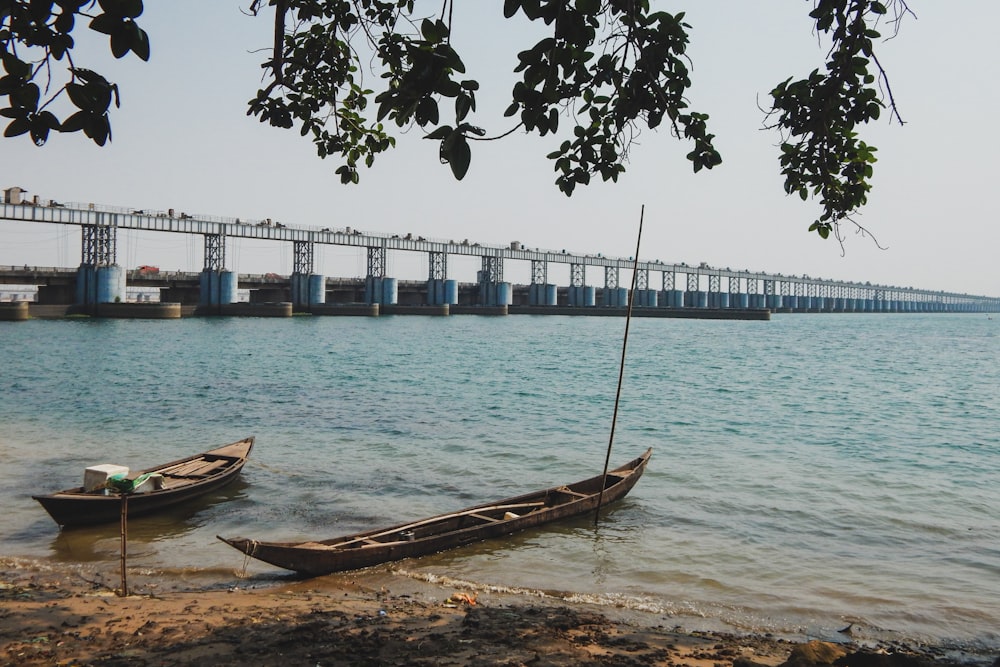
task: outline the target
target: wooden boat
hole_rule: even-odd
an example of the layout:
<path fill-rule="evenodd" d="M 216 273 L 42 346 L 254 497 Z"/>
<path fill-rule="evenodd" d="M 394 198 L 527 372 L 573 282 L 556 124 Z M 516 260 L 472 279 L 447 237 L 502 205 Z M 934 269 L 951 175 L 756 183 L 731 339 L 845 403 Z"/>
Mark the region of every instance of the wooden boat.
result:
<path fill-rule="evenodd" d="M 127 509 L 129 517 L 152 513 L 219 489 L 235 479 L 243 468 L 252 449 L 254 436 L 243 440 L 176 461 L 132 473 L 133 478 L 138 479 L 140 475 L 150 475 L 151 481 L 146 492 L 141 488 L 128 496 Z M 33 496 L 60 526 L 68 527 L 121 521 L 121 501 L 118 495 L 101 488 L 90 491 L 82 486 L 47 495 Z"/>
<path fill-rule="evenodd" d="M 608 473 L 601 496 L 603 474 L 578 482 L 472 507 L 460 511 L 393 526 L 320 541 L 286 542 L 267 542 L 238 538 L 217 537 L 246 555 L 310 577 L 425 555 L 504 535 L 593 511 L 625 496 L 640 478 L 652 453 L 650 448 L 643 455 Z"/>

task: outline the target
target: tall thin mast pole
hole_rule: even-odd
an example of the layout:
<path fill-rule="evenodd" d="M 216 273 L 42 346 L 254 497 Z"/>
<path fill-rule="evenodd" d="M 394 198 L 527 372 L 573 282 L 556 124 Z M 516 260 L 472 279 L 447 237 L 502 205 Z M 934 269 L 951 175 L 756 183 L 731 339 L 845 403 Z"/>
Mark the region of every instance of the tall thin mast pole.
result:
<path fill-rule="evenodd" d="M 634 298 L 637 282 L 637 269 L 644 216 L 644 205 L 642 205 L 635 254 L 633 258 L 633 269 L 631 285 L 631 289 L 629 293 L 625 329 L 622 346 L 620 367 L 612 422 L 602 478 L 602 483 L 594 518 L 594 524 L 597 525 L 600 511 L 603 502 L 604 490 L 606 486 L 607 474 L 613 445 L 615 429 L 618 414 L 623 377 L 627 344 Z"/>

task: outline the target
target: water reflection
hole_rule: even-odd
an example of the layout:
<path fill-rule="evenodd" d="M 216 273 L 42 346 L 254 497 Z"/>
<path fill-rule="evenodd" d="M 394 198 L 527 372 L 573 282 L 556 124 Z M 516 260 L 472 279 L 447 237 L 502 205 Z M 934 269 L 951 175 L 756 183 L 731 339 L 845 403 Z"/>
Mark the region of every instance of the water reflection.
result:
<path fill-rule="evenodd" d="M 182 537 L 211 522 L 221 514 L 223 503 L 238 503 L 247 499 L 247 489 L 251 486 L 241 476 L 225 487 L 214 492 L 157 512 L 153 514 L 130 518 L 127 525 L 127 542 L 130 554 L 139 555 L 152 551 L 157 543 Z M 60 530 L 50 544 L 50 556 L 59 561 L 75 563 L 103 561 L 120 553 L 120 523 L 110 523 L 93 526 L 70 527 Z"/>
<path fill-rule="evenodd" d="M 607 544 L 629 539 L 638 528 L 629 519 L 631 501 L 626 499 L 609 507 L 602 508 L 599 522 L 595 525 L 593 513 L 565 519 L 493 539 L 489 539 L 411 561 L 412 566 L 454 568 L 477 559 L 500 561 L 510 558 L 527 557 L 531 551 L 557 549 L 568 540 L 573 543 L 571 550 L 575 550 L 588 541 L 592 542 L 594 555 L 600 559 L 610 558 Z M 514 565 L 514 570 L 521 567 Z"/>

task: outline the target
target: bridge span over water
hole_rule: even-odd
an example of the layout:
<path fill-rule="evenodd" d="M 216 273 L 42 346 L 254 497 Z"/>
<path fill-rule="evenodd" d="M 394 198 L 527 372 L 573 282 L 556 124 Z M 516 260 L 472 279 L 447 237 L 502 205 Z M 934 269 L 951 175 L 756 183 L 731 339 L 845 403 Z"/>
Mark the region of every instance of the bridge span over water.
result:
<path fill-rule="evenodd" d="M 367 304 L 396 305 L 400 296 L 400 281 L 386 274 L 388 252 L 422 252 L 427 256 L 428 278 L 418 291 L 404 287 L 404 293 L 419 293 L 425 305 L 623 307 L 629 302 L 629 287 L 619 284 L 620 272 L 635 269 L 633 303 L 636 308 L 790 312 L 1000 312 L 1000 298 L 854 282 L 697 266 L 561 251 L 530 249 L 515 241 L 505 246 L 365 232 L 350 228 L 291 226 L 270 219 L 252 220 L 189 215 L 185 213 L 116 208 L 91 204 L 63 204 L 20 199 L 21 190 L 8 188 L 0 205 L 0 220 L 79 226 L 82 233 L 81 264 L 74 271 L 73 300 L 80 307 L 126 300 L 126 283 L 146 280 L 156 287 L 158 278 L 126 270 L 117 264 L 117 232 L 121 229 L 199 235 L 204 239 L 204 269 L 198 274 L 197 299 L 202 307 L 236 303 L 239 287 L 250 289 L 250 301 L 285 296 L 300 311 L 346 297 Z M 293 267 L 291 276 L 241 277 L 226 269 L 226 240 L 238 238 L 292 243 Z M 363 248 L 368 260 L 362 291 L 335 290 L 344 280 L 318 275 L 314 269 L 314 249 L 321 244 Z M 463 286 L 447 275 L 450 256 L 476 256 L 482 261 L 475 284 Z M 514 261 L 531 262 L 530 285 L 514 286 L 504 280 L 505 263 Z M 552 264 L 569 265 L 569 285 L 556 285 L 548 279 Z M 0 268 L 0 281 L 10 283 L 25 279 L 17 267 Z"/>

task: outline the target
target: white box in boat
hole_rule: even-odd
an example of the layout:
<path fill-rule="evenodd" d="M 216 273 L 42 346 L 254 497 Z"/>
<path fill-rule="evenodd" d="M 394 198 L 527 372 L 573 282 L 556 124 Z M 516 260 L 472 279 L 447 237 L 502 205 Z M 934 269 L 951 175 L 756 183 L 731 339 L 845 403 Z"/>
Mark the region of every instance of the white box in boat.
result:
<path fill-rule="evenodd" d="M 149 477 L 133 489 L 133 493 L 144 493 L 164 488 L 163 487 L 163 483 L 164 479 L 162 474 L 151 474 Z"/>
<path fill-rule="evenodd" d="M 86 468 L 83 484 L 85 491 L 92 491 L 101 487 L 105 484 L 110 477 L 118 475 L 122 475 L 127 476 L 129 472 L 129 467 L 111 464 L 101 464 Z"/>

